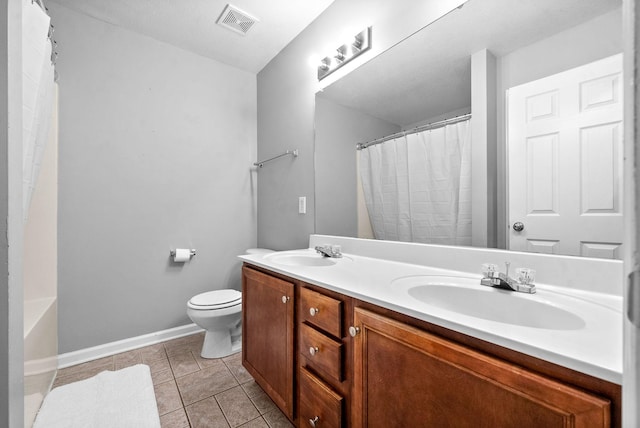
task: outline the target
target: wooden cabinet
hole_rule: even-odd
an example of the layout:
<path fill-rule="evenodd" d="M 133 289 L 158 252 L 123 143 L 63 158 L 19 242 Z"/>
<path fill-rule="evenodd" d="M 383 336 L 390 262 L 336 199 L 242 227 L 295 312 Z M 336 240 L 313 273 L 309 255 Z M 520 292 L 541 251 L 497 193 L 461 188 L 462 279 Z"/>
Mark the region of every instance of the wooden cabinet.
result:
<path fill-rule="evenodd" d="M 451 427 L 586 428 L 621 427 L 621 386 L 526 355 L 313 285 L 245 265 L 243 269 L 243 365 L 292 422 L 300 428 Z M 353 326 L 354 337 L 347 331 Z"/>
<path fill-rule="evenodd" d="M 294 351 L 294 324 L 295 286 L 293 282 L 280 279 L 245 266 L 242 271 L 243 307 L 242 315 L 243 325 L 242 351 L 243 365 L 276 404 L 291 420 L 294 416 Z"/>
<path fill-rule="evenodd" d="M 552 428 L 557 427 L 609 427 L 611 411 L 609 401 L 511 364 L 365 309 L 355 308 L 354 323 L 360 330 L 355 339 L 354 408 L 353 427 L 484 427 Z"/>

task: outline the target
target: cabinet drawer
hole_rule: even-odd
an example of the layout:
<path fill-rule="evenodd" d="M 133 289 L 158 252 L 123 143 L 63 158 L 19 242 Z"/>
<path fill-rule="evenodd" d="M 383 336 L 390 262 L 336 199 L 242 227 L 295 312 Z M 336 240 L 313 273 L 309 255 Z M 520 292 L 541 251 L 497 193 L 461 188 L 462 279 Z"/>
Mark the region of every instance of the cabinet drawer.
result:
<path fill-rule="evenodd" d="M 341 301 L 306 288 L 301 288 L 300 293 L 300 305 L 301 321 L 305 321 L 317 327 L 338 338 L 342 337 L 342 309 L 343 305 Z"/>
<path fill-rule="evenodd" d="M 332 428 L 338 428 L 342 427 L 343 415 L 343 405 L 344 399 L 325 384 L 305 369 L 301 367 L 299 387 L 300 401 L 299 414 L 301 427 Z"/>
<path fill-rule="evenodd" d="M 340 382 L 343 380 L 342 371 L 342 362 L 343 344 L 332 339 L 317 331 L 313 328 L 305 324 L 301 324 L 299 344 L 299 350 L 301 354 L 305 356 L 309 366 L 322 372 L 332 379 Z"/>

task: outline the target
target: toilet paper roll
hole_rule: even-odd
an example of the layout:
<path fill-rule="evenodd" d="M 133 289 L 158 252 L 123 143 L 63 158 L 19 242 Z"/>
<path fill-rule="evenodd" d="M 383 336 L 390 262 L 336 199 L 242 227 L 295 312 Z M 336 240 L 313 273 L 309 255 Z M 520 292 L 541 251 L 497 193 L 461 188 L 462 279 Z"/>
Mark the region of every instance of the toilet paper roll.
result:
<path fill-rule="evenodd" d="M 179 248 L 175 250 L 175 253 L 173 259 L 174 262 L 186 262 L 190 260 L 191 254 L 191 250 L 189 249 L 181 249 Z"/>

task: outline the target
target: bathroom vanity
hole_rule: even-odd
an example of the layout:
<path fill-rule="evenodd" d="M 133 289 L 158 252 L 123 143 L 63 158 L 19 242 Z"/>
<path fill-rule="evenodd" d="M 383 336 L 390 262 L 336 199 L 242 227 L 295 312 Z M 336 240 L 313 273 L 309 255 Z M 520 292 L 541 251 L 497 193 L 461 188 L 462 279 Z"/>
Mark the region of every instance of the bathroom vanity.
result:
<path fill-rule="evenodd" d="M 343 259 L 329 260 L 308 249 L 265 256 L 243 256 L 243 364 L 288 418 L 298 427 L 392 427 L 435 426 L 476 427 L 599 427 L 620 426 L 621 389 L 616 377 L 617 366 L 599 367 L 597 361 L 573 362 L 553 347 L 554 335 L 564 342 L 575 335 L 574 347 L 583 347 L 579 331 L 590 329 L 591 321 L 587 319 L 584 325 L 543 313 L 559 323 L 567 322 L 566 326 L 513 326 L 503 320 L 496 324 L 508 340 L 502 342 L 486 332 L 474 333 L 440 318 L 437 307 L 406 302 L 402 308 L 392 297 L 406 294 L 406 281 L 430 277 L 451 278 L 452 271 L 432 270 L 425 276 L 423 267 L 347 254 Z M 528 330 L 550 337 L 551 345 L 542 354 L 532 349 L 527 337 Z M 600 307 L 615 314 L 615 304 L 605 298 Z M 387 281 L 382 271 L 394 277 L 398 271 L 403 271 L 402 281 Z M 601 347 L 618 346 L 603 336 Z M 514 344 L 513 335 L 521 335 L 521 346 Z M 484 321 L 479 319 L 473 327 L 482 330 Z M 509 292 L 488 289 L 500 297 Z M 541 291 L 538 301 L 546 301 L 545 291 Z M 611 350 L 615 361 L 621 350 Z M 464 324 L 466 315 L 455 316 Z"/>

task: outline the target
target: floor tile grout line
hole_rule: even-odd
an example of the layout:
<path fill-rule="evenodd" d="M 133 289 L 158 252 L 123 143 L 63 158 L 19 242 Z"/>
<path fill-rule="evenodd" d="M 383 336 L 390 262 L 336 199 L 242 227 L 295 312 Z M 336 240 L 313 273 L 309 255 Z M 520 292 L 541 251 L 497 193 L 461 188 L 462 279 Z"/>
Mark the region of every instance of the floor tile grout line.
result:
<path fill-rule="evenodd" d="M 173 369 L 173 366 L 166 350 L 166 347 L 163 342 L 163 348 L 164 348 L 167 355 L 169 365 L 172 375 L 174 384 L 175 384 L 181 404 L 182 404 L 182 408 L 189 423 L 189 424 L 191 428 L 191 422 L 186 411 L 186 407 L 187 407 L 184 401 L 183 395 L 178 385 L 177 378 Z"/>
<path fill-rule="evenodd" d="M 178 397 L 179 395 L 181 405 L 182 405 L 181 409 L 182 409 L 188 424 L 188 428 L 192 428 L 191 420 L 187 411 L 187 407 L 184 401 L 183 395 L 178 385 L 177 381 L 171 360 L 167 351 L 165 344 L 163 343 L 163 347 L 169 366 L 170 371 L 171 369 L 172 379 L 178 392 Z"/>
<path fill-rule="evenodd" d="M 222 406 L 218 400 L 218 399 L 215 394 L 213 397 L 221 413 L 225 419 L 226 422 L 229 427 L 234 428 L 226 414 Z"/>
<path fill-rule="evenodd" d="M 254 408 L 257 412 L 261 418 L 262 414 L 253 401 L 242 387 L 241 384 L 236 385 L 234 388 L 240 388 L 240 389 L 245 395 Z M 213 396 L 218 404 L 229 426 L 233 426 L 232 425 L 223 409 L 221 404 L 218 399 L 218 395 L 222 394 L 222 392 L 218 394 L 216 394 Z M 231 388 L 226 391 L 230 391 L 232 388 Z M 244 423 L 247 423 L 251 421 L 248 421 Z"/>
<path fill-rule="evenodd" d="M 199 399 L 183 407 L 186 409 L 186 407 L 191 406 L 195 404 L 211 398 L 215 398 L 217 394 L 218 395 L 228 391 L 236 387 L 241 387 L 241 385 L 235 385 L 231 387 L 220 391 L 216 393 L 203 398 Z"/>
<path fill-rule="evenodd" d="M 182 392 L 178 386 L 177 379 L 202 371 L 205 368 L 199 364 L 197 357 L 193 354 L 193 349 L 189 349 L 183 353 L 189 352 L 199 369 L 195 371 L 176 378 L 175 372 L 171 363 L 171 359 L 167 352 L 167 357 L 169 361 L 169 365 L 172 372 L 173 379 L 176 385 L 179 395 L 183 410 L 190 428 L 193 426 L 186 408 L 206 399 L 214 398 L 218 407 L 226 422 L 231 428 L 231 424 L 214 394 L 189 404 L 188 406 L 185 404 Z M 241 385 L 237 379 L 226 364 L 223 359 L 220 359 L 224 365 L 238 384 L 232 387 L 219 392 L 217 393 L 219 394 Z M 174 355 L 180 354 L 178 351 Z M 252 401 L 252 403 L 255 409 L 255 406 Z M 166 346 L 165 351 L 166 353 Z"/>
<path fill-rule="evenodd" d="M 258 419 L 260 419 L 265 422 L 264 423 L 268 425 L 265 419 L 261 415 L 257 417 L 246 422 L 239 426 L 239 428 L 240 428 L 248 424 L 257 420 Z"/>
<path fill-rule="evenodd" d="M 234 385 L 225 389 L 219 391 L 214 394 L 208 396 L 197 400 L 192 403 L 189 404 L 189 406 L 200 402 L 210 398 L 228 391 L 232 389 L 237 387 L 241 387 L 241 384 L 237 384 L 239 385 Z"/>
<path fill-rule="evenodd" d="M 195 355 L 193 350 L 191 350 L 192 357 L 193 357 L 196 362 L 196 363 L 200 369 L 200 370 L 204 370 L 206 367 L 207 366 L 202 366 L 198 359 L 198 355 Z M 204 357 L 200 357 L 203 358 L 204 360 Z"/>

